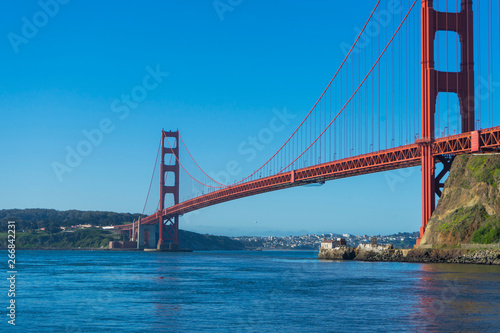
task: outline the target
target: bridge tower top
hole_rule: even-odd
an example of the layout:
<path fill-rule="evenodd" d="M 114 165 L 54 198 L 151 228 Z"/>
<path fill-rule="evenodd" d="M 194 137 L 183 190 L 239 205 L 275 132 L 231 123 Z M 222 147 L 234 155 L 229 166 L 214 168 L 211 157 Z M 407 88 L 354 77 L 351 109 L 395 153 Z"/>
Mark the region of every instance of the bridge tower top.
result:
<path fill-rule="evenodd" d="M 456 93 L 460 101 L 461 127 L 462 134 L 474 130 L 474 71 L 473 24 L 472 0 L 461 0 L 461 12 L 453 13 L 436 11 L 433 7 L 433 0 L 422 0 L 421 27 L 422 93 L 422 139 L 434 141 L 434 117 L 438 92 L 447 92 Z M 455 32 L 459 35 L 461 63 L 459 72 L 444 72 L 435 70 L 434 62 L 434 41 L 437 31 Z"/>

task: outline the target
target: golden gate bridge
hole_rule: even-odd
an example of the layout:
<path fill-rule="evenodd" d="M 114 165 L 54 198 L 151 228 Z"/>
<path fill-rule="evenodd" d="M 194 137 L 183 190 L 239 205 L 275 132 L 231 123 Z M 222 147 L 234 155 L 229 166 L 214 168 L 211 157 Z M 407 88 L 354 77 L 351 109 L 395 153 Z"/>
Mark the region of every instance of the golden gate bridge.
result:
<path fill-rule="evenodd" d="M 498 122 L 499 93 L 494 91 L 500 80 L 499 48 L 500 44 L 500 4 L 491 1 L 453 0 L 419 0 L 402 1 L 378 0 L 345 57 L 325 89 L 300 124 L 273 155 L 253 172 L 238 181 L 226 184 L 205 172 L 190 152 L 179 131 L 162 131 L 160 143 L 146 202 L 150 195 L 155 173 L 159 164 L 160 195 L 155 212 L 133 223 L 116 227 L 138 241 L 139 246 L 172 250 L 179 250 L 179 216 L 212 205 L 262 193 L 342 178 L 420 165 L 422 173 L 422 222 L 420 238 L 424 235 L 427 222 L 435 208 L 436 195 L 440 196 L 444 178 L 455 155 L 474 153 L 498 152 L 500 148 L 500 127 L 494 127 Z M 181 185 L 198 189 L 196 196 L 180 201 Z M 438 174 L 435 166 L 442 163 L 442 168 Z"/>

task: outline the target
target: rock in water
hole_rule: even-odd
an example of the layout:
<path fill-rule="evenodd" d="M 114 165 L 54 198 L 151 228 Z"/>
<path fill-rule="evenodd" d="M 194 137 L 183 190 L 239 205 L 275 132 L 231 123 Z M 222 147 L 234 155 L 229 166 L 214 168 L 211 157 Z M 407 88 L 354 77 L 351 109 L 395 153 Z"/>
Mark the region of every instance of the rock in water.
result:
<path fill-rule="evenodd" d="M 321 249 L 318 255 L 319 260 L 320 259 L 339 260 L 352 260 L 356 256 L 355 253 L 354 249 L 348 246 L 342 245 L 343 246 L 336 247 L 332 249 Z"/>
<path fill-rule="evenodd" d="M 391 253 L 390 253 L 393 248 L 393 246 L 389 244 L 388 245 L 374 244 L 359 244 L 355 251 L 356 256 L 355 259 L 358 260 L 367 261 L 376 260 L 376 261 L 380 260 L 384 260 L 384 257 L 388 257 Z"/>

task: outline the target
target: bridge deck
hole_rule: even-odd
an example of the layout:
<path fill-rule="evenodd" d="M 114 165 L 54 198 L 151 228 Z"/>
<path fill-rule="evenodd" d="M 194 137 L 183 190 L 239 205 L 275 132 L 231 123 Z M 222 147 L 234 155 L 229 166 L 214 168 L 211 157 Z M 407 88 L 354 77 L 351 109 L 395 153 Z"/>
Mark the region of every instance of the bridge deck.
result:
<path fill-rule="evenodd" d="M 191 199 L 165 209 L 142 219 L 141 224 L 156 224 L 161 216 L 170 217 L 183 214 L 216 204 L 262 193 L 318 182 L 389 170 L 416 166 L 421 163 L 421 146 L 431 142 L 419 139 L 418 142 L 400 147 L 379 151 L 303 168 L 235 185 L 207 194 Z M 445 137 L 435 140 L 433 144 L 433 156 L 450 154 L 457 155 L 500 148 L 500 126 L 492 128 Z M 118 226 L 123 229 L 130 228 L 131 225 Z"/>

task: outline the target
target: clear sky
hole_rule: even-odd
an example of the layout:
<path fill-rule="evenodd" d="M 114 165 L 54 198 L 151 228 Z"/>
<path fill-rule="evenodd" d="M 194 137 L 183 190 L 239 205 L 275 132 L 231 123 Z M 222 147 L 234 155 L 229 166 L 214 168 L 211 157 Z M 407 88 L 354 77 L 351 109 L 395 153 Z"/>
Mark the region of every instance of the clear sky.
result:
<path fill-rule="evenodd" d="M 241 161 L 242 177 L 268 158 L 296 127 L 319 96 L 343 59 L 342 43 L 351 44 L 356 36 L 355 28 L 363 25 L 376 1 L 304 1 L 220 0 L 226 6 L 216 8 L 213 0 L 153 1 L 108 1 L 78 0 L 54 2 L 41 0 L 49 4 L 44 10 L 37 1 L 0 1 L 0 114 L 0 209 L 17 208 L 42 208 L 142 212 L 161 131 L 178 129 L 201 166 L 208 171 L 217 172 L 224 169 L 229 160 Z M 420 168 L 413 168 L 328 182 L 325 186 L 295 188 L 238 200 L 204 209 L 181 218 L 181 228 L 198 232 L 229 235 L 279 235 L 327 232 L 370 234 L 418 230 L 421 223 Z M 237 149 L 238 145 L 268 126 L 276 111 L 285 111 L 295 116 L 256 157 L 253 164 L 247 165 Z M 80 159 L 72 159 L 69 169 L 54 171 L 58 163 L 67 165 L 68 152 L 79 148 L 88 153 Z M 124 109 L 123 95 L 145 93 L 143 100 Z M 77 146 L 99 128 L 103 136 L 93 136 L 93 146 Z"/>

